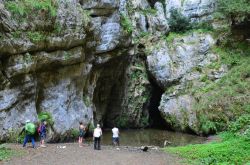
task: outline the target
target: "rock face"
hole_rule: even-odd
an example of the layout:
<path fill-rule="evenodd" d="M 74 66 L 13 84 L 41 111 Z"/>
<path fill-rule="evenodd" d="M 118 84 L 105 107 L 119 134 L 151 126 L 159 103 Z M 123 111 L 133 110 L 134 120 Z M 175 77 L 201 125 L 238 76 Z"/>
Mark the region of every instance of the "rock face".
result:
<path fill-rule="evenodd" d="M 1 65 L 1 104 L 0 109 L 1 113 L 0 132 L 2 141 L 8 136 L 9 131 L 19 129 L 24 123 L 27 118 L 34 122 L 38 121 L 38 114 L 41 112 L 48 112 L 52 115 L 54 122 L 52 129 L 51 139 L 58 139 L 59 135 L 63 135 L 69 130 L 78 128 L 78 122 L 82 121 L 86 124 L 93 122 L 93 111 L 100 110 L 94 106 L 92 101 L 95 90 L 94 89 L 99 78 L 99 71 L 93 65 L 103 66 L 107 61 L 112 60 L 113 56 L 121 55 L 123 51 L 110 52 L 120 45 L 127 45 L 119 41 L 125 36 L 121 36 L 120 15 L 117 13 L 118 9 L 119 1 L 102 2 L 86 1 L 81 2 L 75 1 L 66 1 L 60 0 L 54 7 L 56 11 L 56 16 L 48 16 L 48 11 L 35 11 L 39 15 L 27 19 L 24 15 L 22 20 L 19 22 L 20 17 L 8 8 L 9 2 L 5 1 L 0 4 L 1 19 L 1 29 L 0 55 Z M 96 12 L 101 14 L 92 18 L 89 15 L 89 12 Z M 109 11 L 107 15 L 103 16 L 104 11 Z M 92 81 L 95 74 L 96 81 Z M 32 7 L 31 3 L 26 6 Z M 21 2 L 17 5 L 23 5 Z M 99 13 L 99 9 L 103 11 Z"/>
<path fill-rule="evenodd" d="M 225 66 L 221 66 L 217 69 L 209 68 L 209 65 L 219 60 L 218 55 L 214 54 L 211 49 L 215 43 L 211 35 L 207 34 L 194 32 L 194 33 L 174 39 L 171 43 L 162 42 L 159 50 L 153 50 L 152 54 L 146 57 L 150 73 L 154 77 L 156 82 L 166 91 L 162 96 L 159 108 L 163 117 L 175 130 L 184 131 L 190 131 L 198 133 L 197 129 L 198 125 L 196 113 L 193 106 L 195 105 L 196 100 L 192 94 L 192 90 L 203 87 L 206 80 L 215 80 L 221 78 L 225 74 L 227 70 Z"/>
<path fill-rule="evenodd" d="M 162 97 L 159 109 L 164 119 L 176 130 L 189 130 L 196 131 L 196 116 L 191 107 L 195 102 L 195 98 L 191 95 L 190 86 L 198 87 L 203 85 L 201 79 L 206 73 L 210 79 L 217 80 L 227 71 L 223 66 L 217 70 L 208 70 L 207 66 L 218 59 L 217 55 L 210 51 L 215 42 L 211 35 L 207 34 L 193 33 L 183 37 L 174 39 L 173 42 L 166 42 L 162 37 L 170 31 L 168 21 L 171 8 L 179 8 L 184 15 L 197 22 L 210 20 L 215 7 L 214 0 L 182 0 L 176 1 L 168 0 L 164 3 L 155 1 L 150 3 L 146 0 L 51 0 L 48 7 L 37 8 L 32 1 L 14 1 L 0 0 L 0 120 L 0 140 L 7 140 L 13 130 L 18 131 L 27 119 L 37 123 L 39 113 L 44 112 L 50 113 L 54 122 L 50 131 L 50 140 L 59 140 L 63 136 L 69 135 L 71 131 L 78 128 L 78 122 L 83 121 L 86 125 L 95 123 L 99 123 L 107 127 L 117 126 L 134 128 L 145 127 L 149 125 L 149 100 L 152 88 L 149 79 L 153 79 L 165 92 Z M 23 12 L 18 10 L 19 6 L 23 8 Z"/>
<path fill-rule="evenodd" d="M 181 11 L 185 16 L 191 18 L 192 21 L 197 22 L 206 21 L 210 21 L 213 19 L 211 15 L 212 15 L 216 8 L 216 1 L 214 0 L 166 0 L 165 4 L 166 8 L 166 15 L 168 19 L 170 16 L 170 10 L 173 9 L 177 9 Z"/>

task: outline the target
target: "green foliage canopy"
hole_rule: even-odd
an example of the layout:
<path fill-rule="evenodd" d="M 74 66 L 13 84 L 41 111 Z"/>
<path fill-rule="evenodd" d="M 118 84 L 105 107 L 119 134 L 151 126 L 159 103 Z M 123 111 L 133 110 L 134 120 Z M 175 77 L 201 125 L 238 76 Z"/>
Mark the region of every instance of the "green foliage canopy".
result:
<path fill-rule="evenodd" d="M 20 0 L 16 1 L 6 1 L 5 4 L 6 7 L 13 15 L 18 16 L 26 17 L 34 14 L 34 12 L 41 11 L 48 13 L 50 16 L 55 17 L 57 13 L 57 5 L 55 0 Z"/>
<path fill-rule="evenodd" d="M 170 11 L 171 15 L 170 17 L 169 24 L 171 31 L 176 32 L 184 32 L 190 30 L 192 28 L 189 18 L 188 18 L 183 15 L 182 14 L 178 9 L 171 9 Z"/>
<path fill-rule="evenodd" d="M 232 17 L 239 16 L 249 16 L 250 14 L 250 1 L 248 0 L 218 0 L 218 7 L 219 11 L 226 15 L 227 16 L 234 16 Z"/>

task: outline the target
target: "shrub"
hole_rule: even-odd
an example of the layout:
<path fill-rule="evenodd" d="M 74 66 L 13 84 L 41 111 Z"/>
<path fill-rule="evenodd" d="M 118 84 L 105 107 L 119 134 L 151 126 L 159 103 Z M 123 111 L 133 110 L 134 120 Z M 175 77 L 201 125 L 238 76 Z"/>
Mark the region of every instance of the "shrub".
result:
<path fill-rule="evenodd" d="M 208 83 L 203 87 L 199 88 L 195 91 L 193 95 L 199 101 L 195 104 L 194 108 L 197 114 L 200 126 L 200 130 L 204 133 L 213 133 L 227 129 L 230 123 L 237 121 L 232 125 L 231 125 L 229 130 L 235 132 L 242 129 L 241 133 L 249 133 L 245 131 L 250 123 L 248 122 L 249 118 L 249 112 L 250 98 L 248 94 L 250 90 L 250 85 L 249 81 L 250 73 L 250 64 L 249 66 L 250 59 L 248 56 L 250 49 L 243 43 L 235 44 L 230 47 L 220 48 L 216 47 L 215 52 L 220 55 L 220 64 L 216 65 L 227 64 L 230 68 L 227 74 L 223 76 L 220 80 L 215 82 L 211 81 L 206 81 L 206 76 L 200 80 Z"/>
<path fill-rule="evenodd" d="M 70 136 L 75 139 L 76 138 L 79 136 L 79 130 L 77 129 L 71 129 L 70 132 Z"/>
<path fill-rule="evenodd" d="M 242 132 L 245 132 L 245 130 L 248 130 L 250 125 L 250 115 L 248 114 L 249 115 L 245 115 L 240 117 L 234 122 L 230 124 L 229 129 L 230 131 L 234 133 L 240 132 L 244 133 Z"/>
<path fill-rule="evenodd" d="M 121 14 L 121 24 L 124 30 L 129 34 L 131 34 L 133 30 L 133 28 L 132 23 L 128 16 L 127 16 L 123 14 Z"/>
<path fill-rule="evenodd" d="M 115 125 L 117 125 L 117 127 L 122 128 L 127 128 L 129 125 L 129 119 L 127 115 L 124 114 L 120 116 L 115 120 Z"/>
<path fill-rule="evenodd" d="M 244 16 L 242 17 L 246 16 L 246 17 L 250 15 L 250 1 L 248 0 L 218 0 L 218 10 L 227 16 L 231 17 Z"/>
<path fill-rule="evenodd" d="M 23 134 L 19 135 L 19 132 L 20 134 L 21 130 L 14 129 L 16 130 L 12 129 L 9 129 L 8 132 L 8 137 L 7 142 L 10 143 L 22 143 L 25 135 Z"/>
<path fill-rule="evenodd" d="M 43 11 L 49 14 L 49 16 L 55 17 L 57 13 L 56 3 L 52 0 L 20 0 L 18 1 L 9 1 L 5 2 L 5 5 L 8 10 L 15 16 L 19 16 L 26 17 L 35 13 L 33 12 Z"/>
<path fill-rule="evenodd" d="M 171 15 L 170 17 L 169 24 L 171 31 L 176 32 L 184 32 L 191 29 L 192 27 L 190 21 L 191 20 L 183 15 L 182 14 L 178 9 L 171 9 L 170 11 Z"/>
<path fill-rule="evenodd" d="M 88 123 L 87 128 L 87 132 L 94 132 L 95 127 L 93 123 L 91 122 L 92 123 Z"/>
<path fill-rule="evenodd" d="M 34 42 L 37 42 L 42 41 L 46 39 L 46 36 L 40 32 L 33 32 L 29 31 L 31 32 L 27 32 L 27 35 L 30 40 Z"/>
<path fill-rule="evenodd" d="M 41 112 L 38 114 L 38 118 L 41 122 L 43 120 L 47 121 L 49 125 L 53 125 L 54 123 L 51 113 L 47 112 Z"/>
<path fill-rule="evenodd" d="M 147 127 L 149 124 L 149 117 L 148 116 L 144 116 L 140 118 L 140 126 L 143 127 Z"/>

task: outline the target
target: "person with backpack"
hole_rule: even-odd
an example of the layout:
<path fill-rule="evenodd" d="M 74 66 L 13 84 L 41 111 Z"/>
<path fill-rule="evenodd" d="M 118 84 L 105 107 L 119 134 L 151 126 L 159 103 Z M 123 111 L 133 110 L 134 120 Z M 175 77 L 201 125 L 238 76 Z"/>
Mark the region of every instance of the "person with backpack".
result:
<path fill-rule="evenodd" d="M 97 124 L 97 128 L 94 129 L 93 137 L 94 143 L 94 149 L 97 150 L 101 150 L 100 144 L 102 133 L 102 131 L 100 127 L 100 124 Z"/>
<path fill-rule="evenodd" d="M 25 135 L 24 141 L 23 143 L 23 147 L 27 147 L 26 146 L 27 143 L 30 139 L 32 143 L 32 147 L 35 148 L 35 140 L 34 136 L 36 131 L 36 127 L 34 123 L 30 122 L 30 120 L 26 120 L 26 122 L 25 126 L 19 134 L 19 137 L 24 131 Z"/>
<path fill-rule="evenodd" d="M 42 120 L 40 126 L 38 128 L 38 133 L 40 137 L 40 147 L 47 147 L 45 145 L 46 131 L 46 124 L 47 124 L 45 120 Z"/>

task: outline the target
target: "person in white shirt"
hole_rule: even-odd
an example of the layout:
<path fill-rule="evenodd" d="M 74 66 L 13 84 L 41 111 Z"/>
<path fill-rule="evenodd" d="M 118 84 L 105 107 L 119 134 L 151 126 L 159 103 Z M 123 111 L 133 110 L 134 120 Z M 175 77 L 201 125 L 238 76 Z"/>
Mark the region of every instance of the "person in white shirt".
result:
<path fill-rule="evenodd" d="M 116 127 L 115 126 L 112 130 L 113 135 L 112 136 L 112 141 L 114 146 L 117 145 L 119 146 L 119 129 Z"/>
<path fill-rule="evenodd" d="M 94 149 L 96 150 L 100 150 L 101 149 L 100 144 L 102 133 L 102 131 L 100 127 L 100 124 L 97 124 L 97 128 L 94 129 L 93 137 L 94 143 Z"/>

